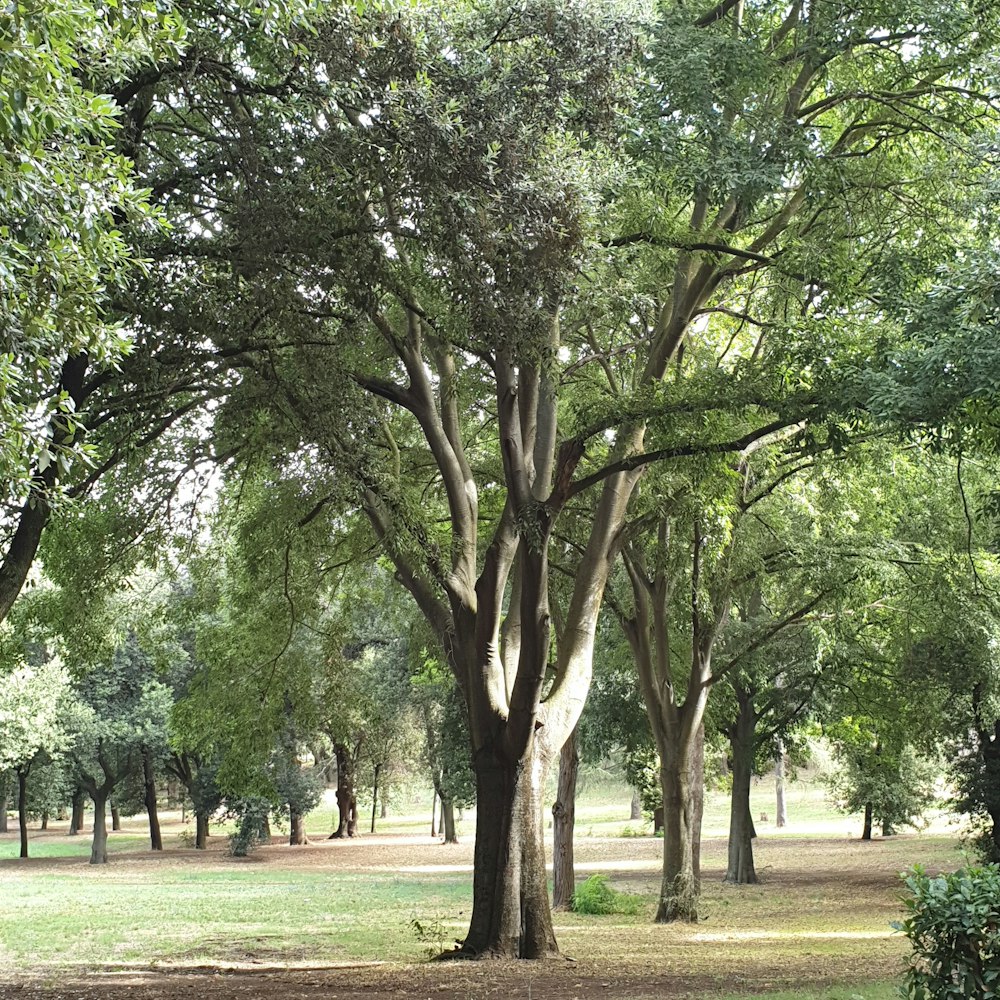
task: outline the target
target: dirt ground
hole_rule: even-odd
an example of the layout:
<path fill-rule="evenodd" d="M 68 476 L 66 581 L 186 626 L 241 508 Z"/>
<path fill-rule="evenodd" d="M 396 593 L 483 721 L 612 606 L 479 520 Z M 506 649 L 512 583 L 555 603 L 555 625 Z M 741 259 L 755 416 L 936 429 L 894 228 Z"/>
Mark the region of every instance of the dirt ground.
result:
<path fill-rule="evenodd" d="M 727 992 L 750 993 L 791 987 L 885 980 L 899 974 L 902 943 L 889 935 L 888 922 L 899 912 L 899 858 L 906 850 L 843 840 L 774 839 L 757 842 L 761 887 L 721 888 L 725 841 L 706 841 L 703 862 L 706 907 L 714 917 L 699 927 L 614 926 L 613 918 L 601 918 L 601 947 L 589 952 L 579 927 L 556 927 L 567 957 L 539 963 L 495 962 L 430 962 L 419 964 L 283 965 L 253 958 L 221 968 L 136 968 L 95 972 L 74 979 L 30 977 L 0 985 L 0 997 L 33 1000 L 363 1000 L 378 997 L 412 997 L 445 1000 L 482 998 L 571 1000 L 705 997 Z M 138 876 L 151 865 L 215 867 L 237 864 L 294 869 L 300 866 L 346 872 L 472 872 L 472 842 L 446 849 L 428 837 L 384 835 L 349 841 L 320 841 L 292 851 L 277 842 L 240 861 L 224 856 L 221 842 L 208 852 L 180 850 L 115 854 L 115 877 Z M 578 878 L 600 869 L 624 890 L 655 892 L 662 845 L 657 839 L 587 838 L 577 845 Z M 86 871 L 78 857 L 30 861 L 36 873 Z M 781 929 L 805 913 L 834 914 L 827 923 L 805 923 L 805 934 Z M 858 914 L 867 915 L 874 930 L 858 929 Z M 843 912 L 845 931 L 838 930 L 836 913 Z M 616 960 L 608 961 L 608 942 L 613 942 Z"/>

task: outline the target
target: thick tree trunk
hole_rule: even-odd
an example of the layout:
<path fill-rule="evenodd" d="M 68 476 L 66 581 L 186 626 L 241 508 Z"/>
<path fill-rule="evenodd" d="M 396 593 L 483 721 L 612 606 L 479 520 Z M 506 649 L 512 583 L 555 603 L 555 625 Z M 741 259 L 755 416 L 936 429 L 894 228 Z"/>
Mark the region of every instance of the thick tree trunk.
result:
<path fill-rule="evenodd" d="M 642 805 L 640 793 L 637 789 L 633 789 L 630 805 L 630 820 L 634 821 L 642 819 Z"/>
<path fill-rule="evenodd" d="M 121 825 L 120 814 L 118 809 L 114 802 L 110 802 L 110 808 L 112 819 L 112 831 L 117 832 L 121 830 Z"/>
<path fill-rule="evenodd" d="M 455 813 L 453 800 L 441 798 L 441 827 L 443 834 L 443 842 L 446 844 L 457 844 L 458 840 L 455 822 Z"/>
<path fill-rule="evenodd" d="M 728 863 L 725 881 L 738 884 L 755 884 L 757 880 L 754 865 L 752 839 L 755 832 L 753 826 L 750 801 L 754 754 L 754 737 L 755 721 L 753 703 L 750 697 L 738 692 L 739 713 L 736 722 L 730 729 L 729 735 L 733 768 L 728 853 Z"/>
<path fill-rule="evenodd" d="M 85 821 L 85 809 L 86 793 L 84 789 L 77 787 L 73 794 L 69 835 L 77 835 L 82 831 Z"/>
<path fill-rule="evenodd" d="M 354 762 L 346 747 L 339 745 L 335 748 L 337 763 L 337 785 L 336 796 L 339 814 L 337 830 L 331 835 L 331 839 L 336 839 L 356 836 L 358 823 L 357 807 L 354 778 Z"/>
<path fill-rule="evenodd" d="M 98 793 L 92 796 L 94 807 L 94 821 L 92 850 L 90 860 L 90 864 L 94 865 L 107 863 L 107 841 L 108 833 L 106 823 L 107 794 Z"/>
<path fill-rule="evenodd" d="M 144 802 L 148 817 L 151 846 L 152 851 L 163 851 L 162 839 L 158 815 L 155 776 L 149 752 L 143 752 Z"/>
<path fill-rule="evenodd" d="M 784 781 L 784 746 L 779 742 L 775 759 L 774 773 L 775 777 L 776 809 L 775 821 L 777 829 L 787 826 L 787 812 Z"/>
<path fill-rule="evenodd" d="M 704 723 L 698 728 L 692 749 L 690 769 L 690 786 L 692 821 L 692 867 L 696 890 L 700 895 L 701 885 L 701 837 L 704 813 L 705 797 L 705 738 Z"/>
<path fill-rule="evenodd" d="M 375 764 L 374 768 L 373 787 L 373 795 L 372 812 L 370 830 L 371 834 L 375 834 L 376 830 L 376 819 L 378 798 L 379 786 L 379 779 L 381 768 L 381 764 Z"/>
<path fill-rule="evenodd" d="M 294 810 L 290 812 L 290 829 L 289 846 L 299 846 L 308 844 L 308 840 L 306 834 L 304 826 L 304 816 L 299 812 Z"/>
<path fill-rule="evenodd" d="M 870 801 L 865 807 L 863 832 L 861 840 L 868 841 L 872 840 L 873 812 L 873 805 Z"/>
<path fill-rule="evenodd" d="M 481 750 L 474 763 L 477 783 L 477 823 L 474 862 L 473 908 L 469 931 L 460 953 L 468 957 L 485 957 L 538 959 L 558 954 L 548 897 L 542 827 L 542 799 L 547 762 L 537 746 L 513 764 L 499 759 L 487 749 Z"/>
<path fill-rule="evenodd" d="M 575 728 L 561 750 L 556 801 L 552 807 L 553 819 L 553 909 L 570 910 L 575 889 L 574 846 L 575 798 L 580 759 L 578 750 L 577 731 Z"/>
<path fill-rule="evenodd" d="M 28 774 L 28 768 L 18 769 L 18 806 L 20 837 L 20 858 L 28 858 L 28 835 L 26 789 L 26 785 Z"/>
<path fill-rule="evenodd" d="M 209 835 L 209 816 L 200 809 L 197 809 L 195 814 L 196 824 L 196 836 L 195 845 L 196 849 L 203 850 L 207 849 L 207 842 Z"/>
<path fill-rule="evenodd" d="M 661 750 L 661 764 L 660 773 L 664 813 L 663 868 L 661 892 L 655 920 L 659 922 L 685 921 L 694 923 L 697 919 L 697 886 L 693 858 L 694 821 L 690 791 L 690 759 L 685 747 L 677 746 L 666 753 Z"/>

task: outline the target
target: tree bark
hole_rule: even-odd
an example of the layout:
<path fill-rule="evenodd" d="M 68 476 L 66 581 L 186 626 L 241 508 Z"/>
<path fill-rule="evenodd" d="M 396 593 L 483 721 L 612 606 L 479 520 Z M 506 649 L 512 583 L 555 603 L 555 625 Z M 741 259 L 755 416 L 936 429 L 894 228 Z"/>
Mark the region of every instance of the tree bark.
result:
<path fill-rule="evenodd" d="M 142 756 L 143 764 L 144 788 L 144 801 L 148 816 L 151 850 L 156 851 L 163 851 L 163 846 L 157 808 L 157 800 L 155 778 L 151 757 L 148 751 L 144 751 Z"/>
<path fill-rule="evenodd" d="M 458 844 L 458 840 L 455 822 L 455 813 L 453 800 L 441 798 L 441 826 L 443 833 L 443 843 L 448 844 Z"/>
<path fill-rule="evenodd" d="M 380 803 L 380 811 L 379 816 L 382 820 L 388 817 L 388 808 L 386 796 L 385 796 L 384 791 Z"/>
<path fill-rule="evenodd" d="M 438 799 L 436 789 L 432 799 L 432 811 L 430 835 L 433 837 L 437 837 L 437 805 Z"/>
<path fill-rule="evenodd" d="M 350 838 L 357 835 L 358 820 L 355 787 L 355 767 L 353 758 L 346 746 L 339 744 L 335 748 L 337 764 L 337 784 L 336 797 L 338 805 L 338 829 L 331 835 L 331 839 Z"/>
<path fill-rule="evenodd" d="M 640 793 L 637 789 L 633 789 L 630 804 L 630 820 L 634 821 L 642 819 L 642 805 Z"/>
<path fill-rule="evenodd" d="M 477 786 L 477 821 L 473 883 L 473 908 L 469 931 L 460 953 L 467 957 L 538 959 L 558 954 L 548 897 L 542 825 L 542 800 L 547 762 L 534 740 L 534 745 L 516 762 L 505 761 L 493 752 L 481 751 L 474 762 Z"/>
<path fill-rule="evenodd" d="M 873 811 L 873 804 L 869 801 L 865 807 L 863 832 L 861 839 L 865 841 L 872 841 Z"/>
<path fill-rule="evenodd" d="M 297 811 L 290 811 L 290 827 L 289 846 L 300 846 L 308 844 L 308 840 L 305 832 L 303 815 Z"/>
<path fill-rule="evenodd" d="M 48 827 L 49 815 L 47 810 L 42 812 L 40 823 L 40 829 L 43 831 L 47 831 Z"/>
<path fill-rule="evenodd" d="M 787 812 L 784 781 L 784 745 L 779 741 L 775 758 L 775 766 L 774 770 L 776 799 L 776 813 L 775 820 L 777 829 L 787 826 Z"/>
<path fill-rule="evenodd" d="M 69 835 L 78 835 L 83 828 L 85 820 L 84 816 L 85 810 L 86 793 L 84 789 L 78 786 L 74 791 L 72 798 L 72 805 Z"/>
<path fill-rule="evenodd" d="M 881 832 L 882 837 L 888 837 L 893 836 L 895 832 L 891 824 L 888 820 L 882 819 Z"/>
<path fill-rule="evenodd" d="M 661 754 L 660 778 L 663 797 L 664 821 L 662 884 L 655 922 L 697 922 L 697 884 L 693 861 L 694 821 L 690 791 L 690 751 L 679 738 L 671 752 Z"/>
<path fill-rule="evenodd" d="M 107 863 L 107 839 L 108 833 L 106 823 L 106 811 L 108 795 L 98 790 L 96 794 L 91 793 L 94 804 L 94 816 L 93 839 L 90 864 L 94 865 Z"/>
<path fill-rule="evenodd" d="M 752 694 L 737 687 L 736 692 L 738 707 L 737 719 L 729 730 L 732 764 L 732 785 L 728 853 L 728 863 L 725 881 L 737 884 L 755 884 L 757 880 L 754 866 L 752 841 L 754 832 L 750 803 L 750 795 L 753 769 L 755 728 L 756 720 Z"/>
<path fill-rule="evenodd" d="M 696 890 L 700 895 L 701 887 L 701 838 L 705 799 L 705 736 L 704 725 L 702 722 L 696 734 L 692 750 L 690 769 L 690 786 L 692 818 L 692 867 Z"/>
<path fill-rule="evenodd" d="M 0 798 L 0 833 L 4 833 L 8 832 L 8 799 L 5 792 Z"/>
<path fill-rule="evenodd" d="M 376 821 L 379 786 L 379 780 L 381 764 L 374 764 L 373 787 L 373 795 L 372 812 L 370 830 L 371 834 L 375 834 L 376 830 Z"/>
<path fill-rule="evenodd" d="M 196 833 L 195 848 L 201 850 L 207 849 L 207 842 L 209 835 L 209 816 L 200 809 L 196 809 L 195 815 L 196 823 Z"/>
<path fill-rule="evenodd" d="M 121 822 L 119 810 L 112 800 L 110 804 L 110 809 L 112 820 L 112 831 L 117 832 L 121 830 Z"/>
<path fill-rule="evenodd" d="M 26 783 L 30 766 L 19 768 L 17 772 L 18 780 L 18 806 L 20 837 L 20 858 L 28 858 L 28 831 L 27 816 Z"/>
<path fill-rule="evenodd" d="M 574 843 L 575 811 L 575 798 L 580 759 L 578 748 L 577 730 L 575 727 L 561 750 L 556 801 L 552 807 L 553 819 L 553 908 L 557 910 L 570 910 L 575 889 Z"/>

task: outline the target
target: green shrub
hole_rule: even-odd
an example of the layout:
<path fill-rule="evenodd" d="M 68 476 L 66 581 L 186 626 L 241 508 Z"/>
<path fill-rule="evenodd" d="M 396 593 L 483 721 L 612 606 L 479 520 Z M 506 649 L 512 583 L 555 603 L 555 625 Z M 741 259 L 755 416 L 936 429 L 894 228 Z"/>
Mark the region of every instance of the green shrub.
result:
<path fill-rule="evenodd" d="M 963 868 L 954 873 L 931 877 L 918 865 L 903 877 L 911 895 L 906 901 L 908 913 L 905 920 L 892 925 L 907 935 L 913 949 L 906 977 L 906 995 L 914 1000 L 956 1000 L 960 998 L 1000 998 L 1000 865 Z"/>
<path fill-rule="evenodd" d="M 607 884 L 606 875 L 594 874 L 577 887 L 572 899 L 572 910 L 578 913 L 596 915 L 618 914 L 631 915 L 638 913 L 642 905 L 642 898 L 635 894 L 619 892 Z"/>

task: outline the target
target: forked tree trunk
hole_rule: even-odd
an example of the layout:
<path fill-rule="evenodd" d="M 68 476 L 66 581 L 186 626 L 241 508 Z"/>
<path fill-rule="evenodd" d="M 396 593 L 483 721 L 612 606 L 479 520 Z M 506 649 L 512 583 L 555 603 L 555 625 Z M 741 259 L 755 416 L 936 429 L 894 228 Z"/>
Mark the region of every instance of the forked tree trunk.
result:
<path fill-rule="evenodd" d="M 300 846 L 308 844 L 308 840 L 306 834 L 304 826 L 304 817 L 300 812 L 293 810 L 290 813 L 290 827 L 289 846 Z"/>
<path fill-rule="evenodd" d="M 481 750 L 474 761 L 477 787 L 477 823 L 474 862 L 473 908 L 468 935 L 459 954 L 470 957 L 538 959 L 558 954 L 548 897 L 542 826 L 542 800 L 547 763 L 535 739 L 533 747 L 516 763 L 505 762 L 487 749 Z"/>
<path fill-rule="evenodd" d="M 152 851 L 163 851 L 162 839 L 158 815 L 155 776 L 149 752 L 143 752 L 144 802 L 148 817 L 151 846 Z"/>
<path fill-rule="evenodd" d="M 18 806 L 20 837 L 20 858 L 28 858 L 28 835 L 26 789 L 26 783 L 30 766 L 18 769 Z"/>
<path fill-rule="evenodd" d="M 657 922 L 695 922 L 697 918 L 697 902 L 698 890 L 693 859 L 694 829 L 694 817 L 691 798 L 690 747 L 684 747 L 678 738 L 670 749 L 661 748 L 661 763 L 660 774 L 664 813 L 663 868 L 660 897 L 655 918 Z"/>
<path fill-rule="evenodd" d="M 787 811 L 784 782 L 784 745 L 779 741 L 776 755 L 774 772 L 775 778 L 776 806 L 776 813 L 775 820 L 777 829 L 787 826 Z"/>
<path fill-rule="evenodd" d="M 196 833 L 195 848 L 201 850 L 207 849 L 207 842 L 209 835 L 209 816 L 199 808 L 195 811 L 196 827 Z"/>
<path fill-rule="evenodd" d="M 574 848 L 575 798 L 580 759 L 578 750 L 577 731 L 575 728 L 561 750 L 556 801 L 552 807 L 553 819 L 553 908 L 557 910 L 567 910 L 571 908 L 575 885 Z"/>
<path fill-rule="evenodd" d="M 94 805 L 94 817 L 93 838 L 90 865 L 107 864 L 107 841 L 108 833 L 106 824 L 107 794 L 99 791 L 96 795 L 92 794 Z"/>
<path fill-rule="evenodd" d="M 85 821 L 85 809 L 86 793 L 83 788 L 77 787 L 73 794 L 69 835 L 77 835 L 82 831 Z"/>
<path fill-rule="evenodd" d="M 640 793 L 637 789 L 633 789 L 630 805 L 630 820 L 634 821 L 642 819 L 642 805 Z"/>
<path fill-rule="evenodd" d="M 861 839 L 865 841 L 871 841 L 872 837 L 873 817 L 873 804 L 869 801 L 865 806 L 863 831 Z"/>
<path fill-rule="evenodd" d="M 119 810 L 112 800 L 110 804 L 110 809 L 112 820 L 112 831 L 117 832 L 121 830 L 121 823 Z"/>
<path fill-rule="evenodd" d="M 753 771 L 755 716 L 752 697 L 744 691 L 737 691 L 738 715 L 735 724 L 730 727 L 729 735 L 733 768 L 728 853 L 728 863 L 725 881 L 737 884 L 755 884 L 757 880 L 754 865 L 752 840 L 754 832 L 750 803 L 750 795 Z"/>
<path fill-rule="evenodd" d="M 443 832 L 443 843 L 448 844 L 458 844 L 458 840 L 455 822 L 455 813 L 453 799 L 441 799 L 441 824 Z"/>

